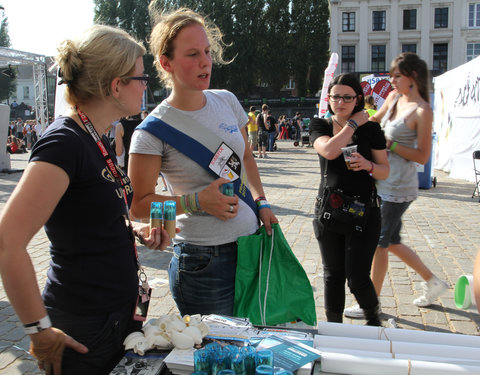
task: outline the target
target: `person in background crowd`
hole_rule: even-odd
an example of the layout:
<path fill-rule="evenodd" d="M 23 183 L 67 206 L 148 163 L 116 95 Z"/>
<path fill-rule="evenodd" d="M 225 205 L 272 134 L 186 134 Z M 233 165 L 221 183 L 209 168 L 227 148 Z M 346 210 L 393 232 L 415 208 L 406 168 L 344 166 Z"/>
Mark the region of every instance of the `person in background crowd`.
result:
<path fill-rule="evenodd" d="M 267 120 L 268 112 L 269 108 L 267 104 L 263 104 L 261 113 L 257 115 L 256 120 L 257 125 L 258 129 L 258 146 L 259 158 L 267 158 L 266 152 L 268 144 L 268 130 L 267 126 L 268 126 Z"/>
<path fill-rule="evenodd" d="M 399 55 L 392 62 L 390 68 L 391 82 L 394 88 L 380 109 L 370 120 L 380 122 L 387 138 L 387 148 L 389 152 L 390 174 L 386 180 L 377 181 L 378 192 L 381 198 L 382 228 L 372 267 L 372 279 L 379 297 L 388 267 L 388 253 L 391 252 L 415 270 L 426 281 L 423 285 L 423 294 L 412 302 L 417 306 L 424 307 L 431 305 L 440 295 L 448 289 L 448 285 L 431 272 L 414 251 L 401 242 L 400 232 L 402 225 L 402 216 L 418 195 L 418 175 L 415 163 L 425 164 L 430 156 L 432 137 L 432 123 L 433 115 L 429 102 L 429 75 L 427 64 L 414 53 L 408 52 Z M 353 306 L 345 310 L 345 315 L 351 317 L 363 317 L 363 310 L 358 306 Z"/>
<path fill-rule="evenodd" d="M 374 116 L 374 115 L 377 111 L 377 106 L 375 102 L 374 97 L 371 95 L 366 95 L 365 98 L 365 107 L 367 112 L 369 116 L 370 117 Z"/>
<path fill-rule="evenodd" d="M 140 112 L 139 114 L 125 118 L 120 119 L 119 123 L 116 125 L 115 134 L 115 149 L 119 165 L 123 168 L 126 173 L 127 170 L 129 157 L 129 153 L 131 138 L 135 129 L 142 121 Z"/>
<path fill-rule="evenodd" d="M 250 146 L 251 151 L 254 157 L 256 157 L 255 153 L 255 149 L 258 148 L 258 127 L 256 121 L 256 112 L 255 114 L 256 108 L 252 105 L 249 110 L 248 117 L 249 117 L 248 128 L 248 139 Z"/>
<path fill-rule="evenodd" d="M 214 177 L 187 155 L 145 129 L 137 129 L 132 138 L 128 171 L 135 191 L 132 206 L 133 216 L 147 219 L 152 201 L 176 200 L 177 222 L 182 231 L 174 238 L 174 253 L 169 266 L 170 290 L 181 315 L 190 314 L 220 314 L 233 316 L 233 309 L 238 237 L 253 234 L 259 228 L 256 212 L 239 195 L 231 196 L 223 195 L 219 188 L 229 180 Z M 149 5 L 155 24 L 150 36 L 150 50 L 155 58 L 158 74 L 171 90 L 169 97 L 159 104 L 140 126 L 147 125 L 162 127 L 166 123 L 159 120 L 168 116 L 169 124 L 178 123 L 199 127 L 211 137 L 217 137 L 237 155 L 246 174 L 248 185 L 243 185 L 242 190 L 250 188 L 253 199 L 258 201 L 258 216 L 271 235 L 271 224 L 278 222 L 266 200 L 257 167 L 249 146 L 246 129 L 248 118 L 241 105 L 233 94 L 225 90 L 209 90 L 213 61 L 223 62 L 220 30 L 197 13 L 185 8 L 162 14 L 155 12 L 160 2 L 153 1 Z M 160 171 L 168 181 L 171 196 L 157 194 L 155 189 Z M 185 135 L 193 135 L 195 129 L 184 128 Z"/>
<path fill-rule="evenodd" d="M 62 83 L 66 84 L 65 99 L 71 106 L 68 112 L 50 125 L 32 151 L 29 163 L 15 189 L 0 215 L 0 270 L 5 290 L 11 303 L 31 340 L 30 353 L 37 358 L 39 367 L 49 374 L 86 375 L 108 375 L 125 353 L 123 342 L 127 335 L 141 327 L 141 322 L 133 319 L 139 294 L 139 282 L 134 233 L 152 249 L 165 249 L 170 241 L 167 231 L 155 228 L 149 231 L 149 225 L 125 220 L 132 193 L 130 179 L 111 161 L 116 157 L 104 133 L 113 121 L 139 112 L 148 77 L 144 75 L 143 58 L 145 48 L 122 30 L 108 26 L 94 25 L 77 39 L 64 41 L 58 48 L 57 62 Z M 40 295 L 34 269 L 27 250 L 28 243 L 43 225 L 50 241 L 51 260 L 43 296 Z"/>
<path fill-rule="evenodd" d="M 268 110 L 267 115 L 266 121 L 268 125 L 268 138 L 267 151 L 271 152 L 275 151 L 274 150 L 275 139 L 278 133 L 278 124 L 274 117 L 273 118 L 271 110 Z"/>
<path fill-rule="evenodd" d="M 310 135 L 315 149 L 319 155 L 322 180 L 317 199 L 313 224 L 315 235 L 318 241 L 323 261 L 326 317 L 329 322 L 342 322 L 345 303 L 345 280 L 360 305 L 364 309 L 368 325 L 380 326 L 379 311 L 379 304 L 370 275 L 371 264 L 379 238 L 381 220 L 375 185 L 375 180 L 385 179 L 388 175 L 389 169 L 385 147 L 385 137 L 378 124 L 367 120 L 368 116 L 364 109 L 363 90 L 357 78 L 351 74 L 341 74 L 333 79 L 328 88 L 328 108 L 332 115 L 332 119 L 313 118 L 310 124 Z M 344 235 L 325 227 L 320 220 L 321 205 L 328 189 L 340 189 L 344 194 L 357 199 L 370 207 L 365 228 L 362 232 L 354 232 Z M 354 144 L 357 145 L 357 152 L 352 154 L 353 158 L 348 169 L 341 148 Z"/>

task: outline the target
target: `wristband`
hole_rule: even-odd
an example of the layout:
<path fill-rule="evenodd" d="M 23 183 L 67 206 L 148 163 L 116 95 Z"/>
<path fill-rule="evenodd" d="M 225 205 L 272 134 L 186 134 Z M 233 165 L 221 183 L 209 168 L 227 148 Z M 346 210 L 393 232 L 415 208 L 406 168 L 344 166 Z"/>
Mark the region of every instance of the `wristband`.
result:
<path fill-rule="evenodd" d="M 196 205 L 198 210 L 201 210 L 200 203 L 199 204 L 199 199 L 198 192 L 195 192 L 195 199 Z"/>
<path fill-rule="evenodd" d="M 270 208 L 270 205 L 268 204 L 261 204 L 263 205 L 259 205 L 258 208 L 259 210 L 263 208 Z"/>
<path fill-rule="evenodd" d="M 38 321 L 32 323 L 24 324 L 24 332 L 27 334 L 35 334 L 40 332 L 48 328 L 52 327 L 52 324 L 50 319 L 48 315 Z"/>
<path fill-rule="evenodd" d="M 353 129 L 354 131 L 355 132 L 358 128 L 359 127 L 357 123 L 357 122 L 352 119 L 350 119 L 347 121 L 347 125 Z"/>
<path fill-rule="evenodd" d="M 263 196 L 259 196 L 259 197 L 255 199 L 255 203 L 257 203 L 257 202 L 262 200 L 266 200 L 267 199 Z"/>
<path fill-rule="evenodd" d="M 258 207 L 259 207 L 263 205 L 268 205 L 268 203 L 266 199 L 264 199 L 256 201 L 257 208 Z"/>
<path fill-rule="evenodd" d="M 394 151 L 398 144 L 399 143 L 395 141 L 395 142 L 392 143 L 390 147 L 390 151 L 393 152 L 394 152 Z"/>
<path fill-rule="evenodd" d="M 371 160 L 370 162 L 371 164 L 371 168 L 368 172 L 371 177 L 373 174 L 374 168 L 374 164 Z"/>

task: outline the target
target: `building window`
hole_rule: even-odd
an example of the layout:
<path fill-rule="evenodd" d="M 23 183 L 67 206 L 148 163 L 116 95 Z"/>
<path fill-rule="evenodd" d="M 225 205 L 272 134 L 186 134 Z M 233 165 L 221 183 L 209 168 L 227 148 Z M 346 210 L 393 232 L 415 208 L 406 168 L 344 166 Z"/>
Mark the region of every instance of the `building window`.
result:
<path fill-rule="evenodd" d="M 449 9 L 445 7 L 446 8 L 435 8 L 434 27 L 437 28 L 448 28 L 448 14 Z"/>
<path fill-rule="evenodd" d="M 342 15 L 342 31 L 345 32 L 354 32 L 355 30 L 355 12 L 343 12 Z"/>
<path fill-rule="evenodd" d="M 372 30 L 375 31 L 384 31 L 386 28 L 386 11 L 373 11 L 372 14 Z"/>
<path fill-rule="evenodd" d="M 467 43 L 467 61 L 469 61 L 479 56 L 480 56 L 480 43 Z"/>
<path fill-rule="evenodd" d="M 403 29 L 406 30 L 414 30 L 416 29 L 417 17 L 417 10 L 415 9 L 407 9 L 403 11 Z"/>
<path fill-rule="evenodd" d="M 286 87 L 285 87 L 286 89 L 291 90 L 295 89 L 295 80 L 292 78 L 290 78 L 288 83 Z"/>
<path fill-rule="evenodd" d="M 411 52 L 416 53 L 417 51 L 417 45 L 415 44 L 402 44 L 402 52 Z"/>
<path fill-rule="evenodd" d="M 468 27 L 474 28 L 475 27 L 480 27 L 480 3 L 471 3 L 470 5 L 469 3 L 468 14 Z"/>
<path fill-rule="evenodd" d="M 355 72 L 355 46 L 342 46 L 342 56 L 341 71 L 342 73 L 349 72 Z"/>
<path fill-rule="evenodd" d="M 372 52 L 371 67 L 373 72 L 384 72 L 386 68 L 385 60 L 386 58 L 386 46 L 384 45 L 373 45 L 372 48 Z"/>
<path fill-rule="evenodd" d="M 446 71 L 447 71 L 448 53 L 448 44 L 446 43 L 442 43 L 440 44 L 434 44 L 433 47 L 433 69 L 435 72 L 442 73 Z"/>
<path fill-rule="evenodd" d="M 23 86 L 23 99 L 30 99 L 30 87 L 28 86 Z"/>

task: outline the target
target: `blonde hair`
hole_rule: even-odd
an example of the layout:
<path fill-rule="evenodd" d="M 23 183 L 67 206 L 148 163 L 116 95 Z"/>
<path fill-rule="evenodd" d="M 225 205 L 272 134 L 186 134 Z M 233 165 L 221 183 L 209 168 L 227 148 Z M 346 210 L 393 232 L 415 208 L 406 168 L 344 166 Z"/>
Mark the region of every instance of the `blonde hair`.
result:
<path fill-rule="evenodd" d="M 172 83 L 170 74 L 162 69 L 160 62 L 160 56 L 164 55 L 169 59 L 173 59 L 174 55 L 174 43 L 175 39 L 181 30 L 186 27 L 192 25 L 199 25 L 203 27 L 210 43 L 210 49 L 213 62 L 220 64 L 229 64 L 223 58 L 223 50 L 224 42 L 222 41 L 223 35 L 219 28 L 214 24 L 207 20 L 199 14 L 187 8 L 181 8 L 170 13 L 164 13 L 158 10 L 157 2 L 154 0 L 149 5 L 149 12 L 154 26 L 150 35 L 149 42 L 150 50 L 155 59 L 155 65 L 160 78 L 167 87 L 172 87 Z"/>
<path fill-rule="evenodd" d="M 71 105 L 76 105 L 84 103 L 94 98 L 103 98 L 111 94 L 111 83 L 114 78 L 127 76 L 135 69 L 136 60 L 144 55 L 146 51 L 142 44 L 137 41 L 126 32 L 118 28 L 104 25 L 94 25 L 88 29 L 77 39 L 63 41 L 57 49 L 56 61 L 59 68 L 60 83 L 66 83 L 65 100 Z"/>

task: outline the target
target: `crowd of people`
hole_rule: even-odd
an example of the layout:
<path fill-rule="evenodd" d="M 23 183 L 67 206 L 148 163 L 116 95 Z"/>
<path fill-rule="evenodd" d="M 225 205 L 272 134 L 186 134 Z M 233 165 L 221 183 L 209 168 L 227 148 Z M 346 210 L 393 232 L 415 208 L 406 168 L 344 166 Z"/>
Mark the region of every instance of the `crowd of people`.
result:
<path fill-rule="evenodd" d="M 35 120 L 29 120 L 23 121 L 20 117 L 14 121 L 10 121 L 8 130 L 7 147 L 7 151 L 11 153 L 22 152 L 26 152 L 26 150 L 31 150 L 33 146 L 38 140 L 42 133 L 42 127 L 40 123 Z M 17 147 L 11 145 L 13 144 L 17 144 Z"/>
<path fill-rule="evenodd" d="M 114 367 L 123 354 L 123 338 L 142 327 L 137 308 L 150 291 L 136 253 L 136 241 L 154 250 L 163 250 L 173 241 L 173 254 L 168 269 L 170 290 L 180 314 L 213 314 L 233 315 L 237 237 L 254 234 L 262 224 L 271 235 L 271 225 L 278 222 L 267 200 L 254 157 L 265 158 L 277 139 L 297 139 L 304 128 L 301 112 L 291 120 L 282 115 L 276 120 L 266 104 L 260 110 L 250 106 L 248 114 L 230 91 L 209 89 L 213 63 L 225 64 L 221 31 L 211 22 L 187 8 L 163 14 L 156 13 L 154 1 L 150 7 L 155 23 L 148 41 L 161 82 L 170 89 L 170 95 L 149 113 L 140 113 L 142 98 L 150 77 L 144 73 L 143 59 L 145 47 L 125 32 L 115 27 L 94 25 L 76 39 L 66 40 L 60 45 L 56 60 L 70 110 L 55 120 L 39 138 L 37 123 L 17 121 L 11 129 L 10 138 L 22 139 L 32 150 L 28 167 L 0 216 L 0 271 L 8 297 L 31 339 L 31 352 L 48 373 L 104 374 Z M 365 317 L 368 325 L 381 326 L 379 296 L 387 267 L 388 251 L 398 256 L 425 278 L 425 294 L 413 302 L 419 306 L 430 306 L 447 286 L 427 269 L 413 250 L 400 242 L 401 217 L 417 195 L 418 183 L 413 162 L 425 163 L 430 153 L 432 113 L 429 105 L 427 65 L 415 54 L 405 52 L 392 62 L 390 72 L 394 89 L 378 112 L 365 112 L 365 99 L 359 80 L 352 74 L 337 75 L 328 86 L 328 107 L 331 118 L 313 118 L 310 124 L 311 141 L 319 157 L 321 179 L 312 226 L 323 258 L 326 319 L 332 322 L 342 322 L 343 314 Z M 339 191 L 354 198 L 357 205 L 365 208 L 365 226 L 361 231 L 340 233 L 322 221 L 321 214 L 330 191 Z M 41 225 L 46 228 L 52 258 L 43 295 L 39 293 L 35 272 L 26 247 Z M 165 230 L 142 224 L 149 217 L 151 202 L 176 201 L 178 230 L 173 240 Z M 221 189 L 234 171 L 239 177 L 233 197 L 222 193 Z M 345 306 L 345 280 L 358 303 L 353 315 Z M 156 185 L 161 174 L 170 194 L 157 194 Z M 342 149 L 352 145 L 358 146 L 346 165 Z M 212 172 L 210 161 L 219 153 L 223 161 L 217 172 Z M 114 148 L 106 135 L 117 120 Z"/>

